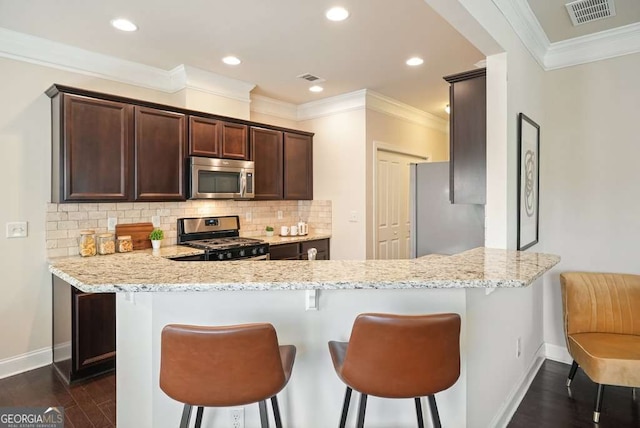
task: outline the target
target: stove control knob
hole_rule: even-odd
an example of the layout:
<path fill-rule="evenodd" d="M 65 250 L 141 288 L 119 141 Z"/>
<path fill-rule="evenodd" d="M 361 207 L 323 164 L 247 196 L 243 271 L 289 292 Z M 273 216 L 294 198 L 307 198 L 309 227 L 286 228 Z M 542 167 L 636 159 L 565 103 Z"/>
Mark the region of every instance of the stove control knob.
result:
<path fill-rule="evenodd" d="M 220 260 L 223 260 L 224 259 L 224 255 L 225 254 L 222 253 L 218 254 L 217 258 Z"/>
<path fill-rule="evenodd" d="M 253 248 L 251 251 L 252 255 L 257 255 L 258 251 L 258 249 L 257 248 Z"/>
<path fill-rule="evenodd" d="M 260 247 L 259 250 L 260 254 L 265 254 L 265 250 L 264 247 Z"/>
<path fill-rule="evenodd" d="M 231 252 L 227 252 L 226 255 L 227 258 L 230 259 L 232 258 L 232 254 Z"/>
<path fill-rule="evenodd" d="M 246 256 L 245 255 L 245 250 L 240 250 L 239 252 L 239 256 L 242 257 Z"/>

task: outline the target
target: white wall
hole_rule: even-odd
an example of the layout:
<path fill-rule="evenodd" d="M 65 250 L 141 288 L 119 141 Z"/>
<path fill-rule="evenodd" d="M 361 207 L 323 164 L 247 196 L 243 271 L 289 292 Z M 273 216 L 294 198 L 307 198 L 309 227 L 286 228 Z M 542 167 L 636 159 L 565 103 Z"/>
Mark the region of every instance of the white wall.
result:
<path fill-rule="evenodd" d="M 315 132 L 313 147 L 314 171 L 314 199 L 332 200 L 332 221 L 331 258 L 357 260 L 366 258 L 365 192 L 366 184 L 365 109 L 362 108 L 299 122 L 298 127 L 311 132 Z M 356 214 L 356 222 L 348 221 L 353 210 Z"/>
<path fill-rule="evenodd" d="M 640 115 L 640 54 L 635 54 L 549 72 L 545 75 L 546 109 L 546 120 L 541 132 L 541 240 L 544 251 L 561 255 L 563 260 L 545 279 L 545 340 L 553 345 L 565 346 L 563 331 L 559 272 L 574 270 L 620 272 L 640 274 L 640 262 L 638 247 L 640 240 L 640 142 L 638 127 Z"/>

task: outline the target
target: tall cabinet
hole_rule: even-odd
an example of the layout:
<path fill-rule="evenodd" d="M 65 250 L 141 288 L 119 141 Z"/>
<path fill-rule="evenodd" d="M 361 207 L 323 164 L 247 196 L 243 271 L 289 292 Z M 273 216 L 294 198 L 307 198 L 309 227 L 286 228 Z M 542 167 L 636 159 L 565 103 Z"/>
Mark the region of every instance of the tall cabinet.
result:
<path fill-rule="evenodd" d="M 450 85 L 450 199 L 452 203 L 477 204 L 486 204 L 486 69 L 483 68 L 443 77 Z"/>

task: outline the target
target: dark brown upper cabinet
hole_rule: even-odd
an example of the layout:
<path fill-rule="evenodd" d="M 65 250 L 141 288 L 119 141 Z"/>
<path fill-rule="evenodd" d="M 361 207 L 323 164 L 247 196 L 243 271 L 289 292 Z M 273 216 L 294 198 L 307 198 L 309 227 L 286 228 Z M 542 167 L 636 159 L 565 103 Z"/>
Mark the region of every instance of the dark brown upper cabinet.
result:
<path fill-rule="evenodd" d="M 450 199 L 452 203 L 481 204 L 486 204 L 486 69 L 483 68 L 445 77 L 446 81 L 450 83 Z"/>
<path fill-rule="evenodd" d="M 255 199 L 272 200 L 283 199 L 284 195 L 283 177 L 283 132 L 264 128 L 250 127 L 251 154 L 255 164 L 255 173 L 254 177 L 255 185 Z"/>
<path fill-rule="evenodd" d="M 244 160 L 249 158 L 248 142 L 247 135 L 247 125 L 233 123 L 197 116 L 189 116 L 189 154 L 193 156 L 200 156 Z"/>
<path fill-rule="evenodd" d="M 313 200 L 313 160 L 312 140 L 311 136 L 307 135 L 284 132 L 284 199 L 301 200 Z"/>
<path fill-rule="evenodd" d="M 184 114 L 145 107 L 135 106 L 135 155 L 136 161 L 135 200 L 143 201 L 185 200 L 184 185 L 184 150 L 186 130 Z"/>
<path fill-rule="evenodd" d="M 133 132 L 133 107 L 129 104 L 60 93 L 52 98 L 52 202 L 91 201 L 119 201 L 130 200 L 132 193 L 132 181 L 133 147 L 131 143 Z"/>

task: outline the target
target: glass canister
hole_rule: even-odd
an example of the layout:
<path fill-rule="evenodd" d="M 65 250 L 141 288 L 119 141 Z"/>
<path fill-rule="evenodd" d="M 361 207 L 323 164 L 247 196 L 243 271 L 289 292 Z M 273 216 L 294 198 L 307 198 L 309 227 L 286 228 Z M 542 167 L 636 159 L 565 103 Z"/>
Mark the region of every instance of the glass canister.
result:
<path fill-rule="evenodd" d="M 126 235 L 128 236 L 118 236 L 117 241 L 116 247 L 116 251 L 119 253 L 131 252 L 133 250 L 133 246 L 131 236 Z"/>
<path fill-rule="evenodd" d="M 98 254 L 102 255 L 106 255 L 115 253 L 115 246 L 114 235 L 111 233 L 102 233 L 104 234 L 99 234 L 97 239 L 98 245 Z"/>
<path fill-rule="evenodd" d="M 83 257 L 96 256 L 96 238 L 94 230 L 81 230 L 79 238 L 78 237 L 79 254 Z"/>

